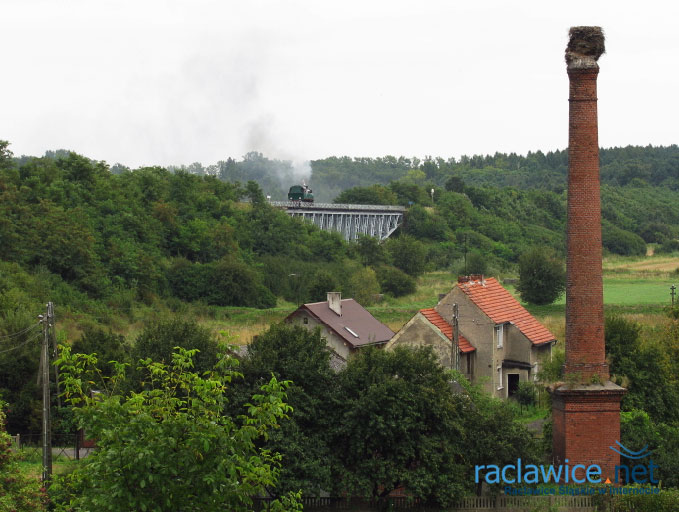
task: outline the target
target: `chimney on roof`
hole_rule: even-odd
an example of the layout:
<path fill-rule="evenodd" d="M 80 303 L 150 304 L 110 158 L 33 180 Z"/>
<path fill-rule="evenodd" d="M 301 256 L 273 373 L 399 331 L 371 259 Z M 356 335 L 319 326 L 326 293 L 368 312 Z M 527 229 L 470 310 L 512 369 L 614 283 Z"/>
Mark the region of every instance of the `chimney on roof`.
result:
<path fill-rule="evenodd" d="M 327 297 L 328 307 L 339 316 L 342 316 L 341 307 L 341 292 L 327 292 Z"/>
<path fill-rule="evenodd" d="M 473 274 L 465 276 L 458 276 L 458 284 L 473 283 L 477 282 L 485 286 L 485 279 L 483 274 Z"/>

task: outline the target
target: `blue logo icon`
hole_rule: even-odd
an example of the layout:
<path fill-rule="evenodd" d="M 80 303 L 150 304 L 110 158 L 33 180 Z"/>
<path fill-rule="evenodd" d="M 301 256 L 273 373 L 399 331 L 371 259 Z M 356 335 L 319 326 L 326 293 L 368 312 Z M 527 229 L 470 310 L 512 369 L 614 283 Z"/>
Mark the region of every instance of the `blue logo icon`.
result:
<path fill-rule="evenodd" d="M 626 464 L 615 465 L 615 482 L 620 483 L 627 484 L 632 482 L 641 484 L 648 483 L 655 484 L 659 483 L 657 471 L 660 467 L 650 458 L 648 465 L 638 464 L 630 466 Z M 627 448 L 618 441 L 615 442 L 620 448 L 620 450 L 613 446 L 608 447 L 613 451 L 625 458 L 634 461 L 645 458 L 651 455 L 652 451 L 648 451 L 648 445 L 644 446 L 641 450 L 635 452 Z"/>
<path fill-rule="evenodd" d="M 653 451 L 648 451 L 647 453 L 643 453 L 648 449 L 648 445 L 644 446 L 640 451 L 636 452 L 631 451 L 623 445 L 618 441 L 615 443 L 623 450 L 621 451 L 612 446 L 608 447 L 612 450 L 624 457 L 635 460 L 644 458 L 650 455 Z"/>

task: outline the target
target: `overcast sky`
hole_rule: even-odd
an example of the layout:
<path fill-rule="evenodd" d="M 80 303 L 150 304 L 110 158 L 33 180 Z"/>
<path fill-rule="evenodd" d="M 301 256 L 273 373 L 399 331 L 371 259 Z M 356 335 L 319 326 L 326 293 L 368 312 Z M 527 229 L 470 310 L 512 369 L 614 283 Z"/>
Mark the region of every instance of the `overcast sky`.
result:
<path fill-rule="evenodd" d="M 601 146 L 678 144 L 679 93 L 679 3 L 670 1 L 589 1 L 379 0 L 198 0 L 184 1 L 2 0 L 0 11 L 0 45 L 2 51 L 0 139 L 9 140 L 14 154 L 42 155 L 47 149 L 70 149 L 94 159 L 131 166 L 202 163 L 206 165 L 256 149 L 271 157 L 305 160 L 333 156 L 450 156 L 563 149 L 567 146 L 568 81 L 564 59 L 568 28 L 574 25 L 601 25 L 605 31 L 607 52 L 599 61 L 599 129 Z"/>

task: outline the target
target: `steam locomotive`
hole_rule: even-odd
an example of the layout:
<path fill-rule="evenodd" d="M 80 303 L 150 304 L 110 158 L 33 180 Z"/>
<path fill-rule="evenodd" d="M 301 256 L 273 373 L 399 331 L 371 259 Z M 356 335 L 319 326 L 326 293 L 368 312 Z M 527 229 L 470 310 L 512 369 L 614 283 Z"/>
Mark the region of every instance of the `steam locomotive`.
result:
<path fill-rule="evenodd" d="M 313 203 L 314 199 L 312 191 L 305 183 L 301 185 L 294 185 L 290 187 L 288 194 L 288 200 L 300 202 Z"/>

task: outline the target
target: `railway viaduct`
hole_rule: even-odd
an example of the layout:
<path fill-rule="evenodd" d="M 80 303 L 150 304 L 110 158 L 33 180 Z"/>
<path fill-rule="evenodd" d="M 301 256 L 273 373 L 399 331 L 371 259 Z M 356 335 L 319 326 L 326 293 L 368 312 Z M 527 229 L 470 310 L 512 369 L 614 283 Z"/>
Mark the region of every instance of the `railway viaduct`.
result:
<path fill-rule="evenodd" d="M 293 201 L 270 201 L 271 206 L 285 210 L 292 217 L 300 217 L 304 220 L 312 223 L 323 230 L 340 232 L 347 241 L 355 240 L 362 234 L 385 240 L 401 225 L 406 208 L 401 206 L 312 203 L 308 203 Z"/>

